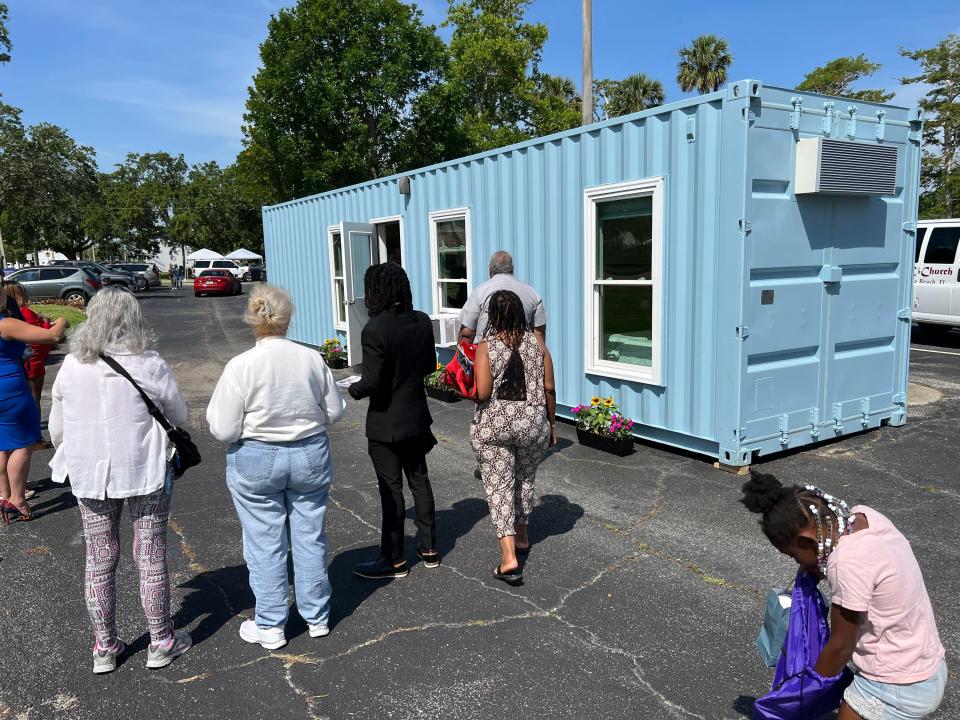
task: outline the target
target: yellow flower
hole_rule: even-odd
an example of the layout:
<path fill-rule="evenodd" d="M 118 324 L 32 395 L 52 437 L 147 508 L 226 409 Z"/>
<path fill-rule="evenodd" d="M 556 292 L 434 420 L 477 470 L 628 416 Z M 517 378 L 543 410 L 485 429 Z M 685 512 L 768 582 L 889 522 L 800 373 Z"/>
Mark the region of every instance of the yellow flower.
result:
<path fill-rule="evenodd" d="M 595 396 L 591 398 L 591 405 L 594 406 L 599 406 L 602 402 L 601 398 Z"/>
<path fill-rule="evenodd" d="M 443 365 L 438 362 L 436 365 L 436 370 L 438 370 L 442 369 Z"/>
<path fill-rule="evenodd" d="M 609 408 L 613 406 L 614 402 L 612 397 L 607 397 L 603 402 L 604 405 Z"/>

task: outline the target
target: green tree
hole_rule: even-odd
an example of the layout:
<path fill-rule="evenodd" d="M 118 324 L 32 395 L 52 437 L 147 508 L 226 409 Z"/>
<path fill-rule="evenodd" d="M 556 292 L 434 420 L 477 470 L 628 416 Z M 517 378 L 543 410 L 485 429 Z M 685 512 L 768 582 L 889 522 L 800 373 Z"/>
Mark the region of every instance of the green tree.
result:
<path fill-rule="evenodd" d="M 536 134 L 541 136 L 574 128 L 580 125 L 580 109 L 582 101 L 576 90 L 574 82 L 568 78 L 546 74 L 541 74 L 538 78 L 538 98 L 533 111 L 532 122 Z"/>
<path fill-rule="evenodd" d="M 711 34 L 706 34 L 695 38 L 690 45 L 679 49 L 680 60 L 678 64 L 677 82 L 684 92 L 696 91 L 702 94 L 716 91 L 727 82 L 728 70 L 733 61 L 733 57 L 729 50 L 726 40 Z"/>
<path fill-rule="evenodd" d="M 161 244 L 175 243 L 174 233 L 171 227 L 185 181 L 187 165 L 182 155 L 173 156 L 165 152 L 139 154 L 131 153 L 101 185 L 113 224 L 113 236 L 128 252 L 144 255 L 156 254 Z"/>
<path fill-rule="evenodd" d="M 894 97 L 894 93 L 887 93 L 881 90 L 855 90 L 851 87 L 862 78 L 873 74 L 881 68 L 880 64 L 870 62 L 863 53 L 855 57 L 842 57 L 832 60 L 808 73 L 796 88 L 797 90 L 872 102 L 887 103 Z"/>
<path fill-rule="evenodd" d="M 616 117 L 640 111 L 662 105 L 665 99 L 665 93 L 662 83 L 642 73 L 636 73 L 613 83 L 608 92 L 605 106 L 605 110 L 608 117 Z"/>
<path fill-rule="evenodd" d="M 299 0 L 293 8 L 280 10 L 269 22 L 267 39 L 260 46 L 262 66 L 250 87 L 244 119 L 245 148 L 239 160 L 243 184 L 249 187 L 257 181 L 269 187 L 272 200 L 283 200 L 382 176 L 394 169 L 395 146 L 409 123 L 410 106 L 417 95 L 437 81 L 444 59 L 444 47 L 434 28 L 423 24 L 420 10 L 397 0 Z"/>
<path fill-rule="evenodd" d="M 10 62 L 12 46 L 7 25 L 9 18 L 7 3 L 0 2 L 0 63 Z"/>
<path fill-rule="evenodd" d="M 924 137 L 924 154 L 922 164 L 921 182 L 924 190 L 919 206 L 922 217 L 956 217 L 960 212 L 960 35 L 951 33 L 933 48 L 917 50 L 901 50 L 902 55 L 920 63 L 921 71 L 918 75 L 901 79 L 904 84 L 923 83 L 931 87 L 919 104 L 925 114 Z"/>

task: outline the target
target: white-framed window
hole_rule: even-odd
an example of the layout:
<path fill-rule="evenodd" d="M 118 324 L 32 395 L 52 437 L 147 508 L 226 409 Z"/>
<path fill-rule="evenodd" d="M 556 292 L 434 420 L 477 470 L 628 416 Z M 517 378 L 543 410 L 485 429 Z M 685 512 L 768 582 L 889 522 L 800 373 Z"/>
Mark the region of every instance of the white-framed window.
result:
<path fill-rule="evenodd" d="M 404 229 L 404 219 L 402 214 L 375 218 L 368 222 L 376 227 L 379 250 L 379 262 L 396 262 L 406 269 L 406 263 Z"/>
<path fill-rule="evenodd" d="M 662 176 L 640 180 L 587 188 L 584 193 L 585 283 L 585 365 L 587 373 L 656 385 L 661 385 L 662 325 L 661 309 L 664 182 Z"/>
<path fill-rule="evenodd" d="M 328 243 L 330 262 L 332 297 L 334 313 L 334 328 L 342 330 L 347 330 L 346 286 L 344 246 L 340 226 L 331 226 L 328 230 Z"/>
<path fill-rule="evenodd" d="M 471 273 L 470 262 L 470 215 L 468 207 L 446 210 L 429 213 L 434 307 L 435 313 L 458 313 L 465 303 L 469 293 Z"/>

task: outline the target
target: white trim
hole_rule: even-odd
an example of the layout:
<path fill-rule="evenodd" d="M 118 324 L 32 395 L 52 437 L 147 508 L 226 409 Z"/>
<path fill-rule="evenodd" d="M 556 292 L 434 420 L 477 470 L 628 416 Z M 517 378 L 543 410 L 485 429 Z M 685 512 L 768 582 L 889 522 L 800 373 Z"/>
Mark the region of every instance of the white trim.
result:
<path fill-rule="evenodd" d="M 401 265 L 406 271 L 407 265 L 404 219 L 403 215 L 394 215 L 390 216 L 380 217 L 369 220 L 369 224 L 376 226 L 394 222 L 399 222 L 400 234 Z M 380 262 L 387 262 L 387 257 L 385 245 L 380 239 L 378 231 L 378 240 L 381 251 Z"/>
<path fill-rule="evenodd" d="M 451 308 L 446 308 L 441 305 L 440 280 L 438 276 L 438 255 L 436 226 L 437 222 L 464 218 L 465 233 L 467 276 L 466 281 L 468 297 L 473 288 L 472 277 L 471 239 L 472 235 L 470 207 L 459 207 L 445 210 L 430 212 L 428 216 L 431 251 L 431 290 L 433 314 L 459 314 L 461 309 Z"/>
<path fill-rule="evenodd" d="M 337 307 L 338 301 L 336 284 L 335 265 L 335 261 L 333 247 L 333 237 L 334 233 L 339 234 L 341 238 L 341 265 L 344 273 L 346 272 L 346 260 L 343 248 L 344 241 L 341 224 L 328 226 L 327 231 L 327 244 L 329 263 L 329 273 L 333 314 L 333 325 L 335 330 L 347 331 L 347 321 L 340 322 L 338 318 Z M 344 294 L 346 294 L 346 280 L 344 275 Z M 344 315 L 346 315 L 346 308 L 344 308 Z"/>
<path fill-rule="evenodd" d="M 583 212 L 584 220 L 584 316 L 585 326 L 584 349 L 584 364 L 586 374 L 622 379 L 662 387 L 662 364 L 663 342 L 662 322 L 663 268 L 664 176 L 644 179 L 585 188 Z M 639 196 L 652 196 L 652 258 L 651 277 L 649 281 L 596 281 L 596 206 L 600 202 Z M 652 340 L 651 367 L 646 367 L 605 360 L 598 357 L 600 321 L 596 287 L 600 285 L 652 286 L 652 319 L 651 328 Z"/>

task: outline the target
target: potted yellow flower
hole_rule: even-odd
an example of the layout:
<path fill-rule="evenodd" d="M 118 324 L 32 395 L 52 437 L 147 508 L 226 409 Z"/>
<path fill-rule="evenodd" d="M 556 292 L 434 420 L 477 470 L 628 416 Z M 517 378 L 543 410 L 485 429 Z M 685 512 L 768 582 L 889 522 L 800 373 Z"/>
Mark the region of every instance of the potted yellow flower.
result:
<path fill-rule="evenodd" d="M 444 378 L 445 370 L 444 366 L 437 362 L 435 371 L 425 377 L 424 382 L 425 388 L 428 396 L 442 402 L 451 403 L 459 401 L 462 398 L 446 383 Z"/>
<path fill-rule="evenodd" d="M 343 369 L 347 367 L 347 356 L 346 347 L 338 337 L 325 339 L 320 349 L 320 352 L 327 364 L 332 369 Z"/>
<path fill-rule="evenodd" d="M 622 415 L 612 397 L 603 398 L 594 396 L 589 405 L 579 405 L 572 408 L 572 413 L 576 419 L 578 440 L 583 445 L 621 456 L 629 455 L 633 450 L 634 442 L 632 431 L 635 422 Z"/>

